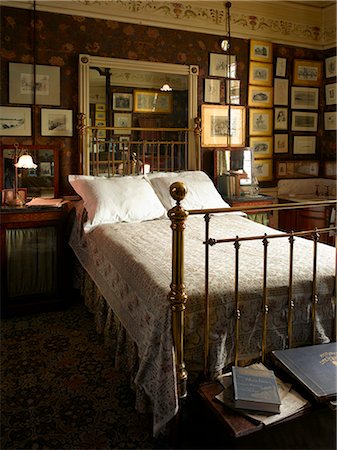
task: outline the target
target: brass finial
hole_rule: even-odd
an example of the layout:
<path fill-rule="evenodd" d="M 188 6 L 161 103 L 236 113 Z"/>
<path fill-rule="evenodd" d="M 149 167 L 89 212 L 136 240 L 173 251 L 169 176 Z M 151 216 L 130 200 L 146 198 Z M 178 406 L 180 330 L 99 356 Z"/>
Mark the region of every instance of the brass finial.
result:
<path fill-rule="evenodd" d="M 186 185 L 182 182 L 174 182 L 170 187 L 170 194 L 175 201 L 179 203 L 178 204 L 184 199 L 188 191 Z"/>

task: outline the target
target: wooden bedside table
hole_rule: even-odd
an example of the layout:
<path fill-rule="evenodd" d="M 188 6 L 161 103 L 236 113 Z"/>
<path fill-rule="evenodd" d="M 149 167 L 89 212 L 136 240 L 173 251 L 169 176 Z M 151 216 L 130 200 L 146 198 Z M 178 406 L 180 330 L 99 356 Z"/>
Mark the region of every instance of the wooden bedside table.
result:
<path fill-rule="evenodd" d="M 65 297 L 65 276 L 63 256 L 65 248 L 64 235 L 64 228 L 66 213 L 64 208 L 34 207 L 12 208 L 2 207 L 0 212 L 1 218 L 0 228 L 1 252 L 1 311 L 6 316 L 47 311 L 61 305 Z"/>
<path fill-rule="evenodd" d="M 224 201 L 226 201 L 230 206 L 235 207 L 246 207 L 268 205 L 272 205 L 274 202 L 274 198 L 269 196 L 261 195 L 260 194 L 255 196 L 247 196 L 249 195 L 234 197 L 224 197 Z M 253 210 L 247 212 L 248 217 L 253 220 L 257 222 L 262 223 L 266 225 L 272 226 L 272 213 L 268 212 L 257 212 Z"/>

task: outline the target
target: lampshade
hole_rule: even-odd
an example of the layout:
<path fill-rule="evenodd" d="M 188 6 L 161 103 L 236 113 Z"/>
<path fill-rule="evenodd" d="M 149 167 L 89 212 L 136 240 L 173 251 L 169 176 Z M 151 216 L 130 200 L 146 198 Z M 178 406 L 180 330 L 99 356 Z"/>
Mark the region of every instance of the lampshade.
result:
<path fill-rule="evenodd" d="M 21 156 L 20 157 L 15 165 L 15 167 L 19 168 L 32 169 L 36 169 L 37 167 L 37 166 L 33 161 L 32 156 L 27 154 L 25 154 Z"/>

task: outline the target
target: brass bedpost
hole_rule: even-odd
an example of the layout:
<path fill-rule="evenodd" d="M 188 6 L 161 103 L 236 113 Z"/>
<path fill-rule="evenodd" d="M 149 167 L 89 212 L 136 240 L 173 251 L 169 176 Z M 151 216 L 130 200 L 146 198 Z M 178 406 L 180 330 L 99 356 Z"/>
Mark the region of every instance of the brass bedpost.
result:
<path fill-rule="evenodd" d="M 175 182 L 170 187 L 170 193 L 172 197 L 177 203 L 173 208 L 169 210 L 168 215 L 171 221 L 172 237 L 172 279 L 170 287 L 171 289 L 168 298 L 170 302 L 172 311 L 172 327 L 173 339 L 176 363 L 177 379 L 177 385 L 178 395 L 180 399 L 186 397 L 187 393 L 187 372 L 185 368 L 184 357 L 184 325 L 185 311 L 187 299 L 187 294 L 185 290 L 184 279 L 184 230 L 186 226 L 185 222 L 188 214 L 180 204 L 187 192 L 185 184 L 181 182 Z"/>

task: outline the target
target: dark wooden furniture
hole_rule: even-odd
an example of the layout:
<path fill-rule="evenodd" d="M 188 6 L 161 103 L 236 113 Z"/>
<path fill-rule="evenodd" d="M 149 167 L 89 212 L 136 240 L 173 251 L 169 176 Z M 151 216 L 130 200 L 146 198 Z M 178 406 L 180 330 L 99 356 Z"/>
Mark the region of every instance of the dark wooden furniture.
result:
<path fill-rule="evenodd" d="M 224 197 L 224 199 L 230 206 L 235 207 L 247 207 L 256 206 L 258 207 L 264 205 L 272 205 L 274 202 L 274 198 L 270 196 L 263 195 L 259 195 L 253 196 L 249 196 L 247 195 L 235 197 Z M 258 212 L 254 210 L 251 210 L 247 212 L 250 219 L 254 220 L 257 222 L 265 224 L 273 227 L 273 217 L 271 213 L 267 212 Z"/>

